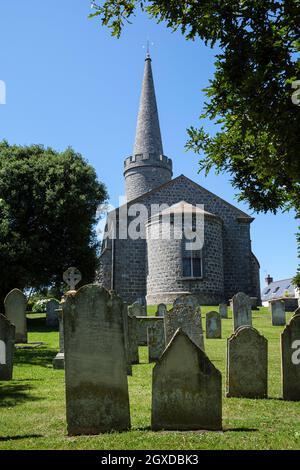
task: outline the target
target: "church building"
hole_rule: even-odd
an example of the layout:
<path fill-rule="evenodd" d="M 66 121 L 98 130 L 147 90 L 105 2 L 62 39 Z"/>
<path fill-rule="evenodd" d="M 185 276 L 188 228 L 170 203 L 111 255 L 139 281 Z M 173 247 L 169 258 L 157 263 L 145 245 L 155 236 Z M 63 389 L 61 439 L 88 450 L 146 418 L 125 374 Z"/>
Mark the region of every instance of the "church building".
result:
<path fill-rule="evenodd" d="M 100 258 L 100 268 L 98 274 L 98 282 L 109 290 L 115 290 L 125 302 L 146 301 L 148 305 L 163 303 L 171 303 L 180 295 L 190 293 L 196 295 L 201 305 L 215 305 L 227 301 L 240 290 L 260 302 L 259 262 L 251 250 L 250 226 L 254 219 L 242 211 L 183 175 L 173 178 L 172 160 L 164 155 L 152 71 L 150 54 L 146 54 L 145 67 L 133 155 L 124 160 L 124 173 L 127 203 L 108 214 Z M 182 219 L 183 212 L 191 222 L 189 229 L 193 230 L 198 215 L 201 222 L 203 243 L 195 248 L 188 244 L 184 222 L 175 237 L 174 220 Z M 139 230 L 139 236 L 128 236 L 130 224 Z M 170 237 L 162 236 L 166 223 L 173 229 Z"/>

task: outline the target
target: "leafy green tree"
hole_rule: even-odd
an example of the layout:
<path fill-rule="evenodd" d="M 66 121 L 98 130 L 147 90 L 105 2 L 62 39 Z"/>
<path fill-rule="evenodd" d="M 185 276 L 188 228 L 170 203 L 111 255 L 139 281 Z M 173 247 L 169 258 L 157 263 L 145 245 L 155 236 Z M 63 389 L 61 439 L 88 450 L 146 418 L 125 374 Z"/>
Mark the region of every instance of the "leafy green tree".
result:
<path fill-rule="evenodd" d="M 158 22 L 165 22 L 167 28 L 181 31 L 188 40 L 201 40 L 212 47 L 216 44 L 221 51 L 216 57 L 214 77 L 205 91 L 208 99 L 200 118 L 209 118 L 218 124 L 218 129 L 214 136 L 210 136 L 203 127 L 188 129 L 187 149 L 193 150 L 200 155 L 200 171 L 208 172 L 214 167 L 217 172 L 228 172 L 232 178 L 232 184 L 239 192 L 239 200 L 247 200 L 253 210 L 276 213 L 278 209 L 288 210 L 293 207 L 296 211 L 296 216 L 300 219 L 300 159 L 299 155 L 300 141 L 300 107 L 292 103 L 292 82 L 300 78 L 299 50 L 300 46 L 300 0 L 294 0 L 151 0 L 147 1 L 129 0 L 108 0 L 101 3 L 93 16 L 99 16 L 103 24 L 111 28 L 113 36 L 120 36 L 123 25 L 133 17 L 136 9 L 140 7 Z M 300 267 L 296 280 L 300 287 Z M 300 257 L 300 237 L 298 233 L 299 251 Z"/>
<path fill-rule="evenodd" d="M 62 275 L 64 270 L 73 265 L 79 268 L 83 276 L 83 283 L 93 281 L 97 264 L 97 243 L 95 231 L 97 207 L 107 199 L 106 187 L 98 181 L 94 169 L 77 153 L 70 148 L 62 153 L 36 145 L 25 147 L 10 145 L 5 141 L 0 144 L 0 270 L 1 274 L 0 291 L 0 301 L 14 287 L 22 288 L 31 287 L 38 289 L 48 285 L 60 289 L 62 285 Z"/>

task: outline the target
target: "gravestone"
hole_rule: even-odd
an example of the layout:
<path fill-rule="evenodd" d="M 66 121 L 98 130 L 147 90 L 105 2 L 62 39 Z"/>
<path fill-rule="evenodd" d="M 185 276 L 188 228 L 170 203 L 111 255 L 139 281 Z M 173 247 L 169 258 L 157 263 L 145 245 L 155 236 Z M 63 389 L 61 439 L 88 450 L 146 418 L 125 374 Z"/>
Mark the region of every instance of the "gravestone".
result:
<path fill-rule="evenodd" d="M 219 339 L 222 337 L 221 332 L 221 317 L 219 313 L 214 311 L 213 311 L 206 313 L 206 338 L 211 339 Z"/>
<path fill-rule="evenodd" d="M 231 397 L 258 398 L 266 398 L 268 394 L 268 344 L 267 339 L 263 336 L 255 329 L 249 326 L 243 326 L 236 330 L 227 341 L 227 373 L 226 396 Z"/>
<path fill-rule="evenodd" d="M 165 304 L 162 303 L 158 305 L 157 308 L 156 316 L 159 317 L 164 317 L 165 314 L 167 310 L 167 308 Z"/>
<path fill-rule="evenodd" d="M 139 359 L 138 338 L 138 321 L 136 317 L 134 316 L 130 316 L 128 313 L 128 320 L 129 342 L 129 348 L 130 360 L 131 364 L 137 364 L 139 363 Z"/>
<path fill-rule="evenodd" d="M 5 316 L 0 314 L 0 381 L 7 381 L 12 379 L 13 373 L 13 358 L 14 354 L 15 334 L 15 326 L 11 324 Z"/>
<path fill-rule="evenodd" d="M 26 310 L 26 298 L 22 291 L 18 289 L 14 289 L 8 293 L 4 301 L 5 311 L 5 315 L 10 322 L 15 326 L 15 343 L 27 343 L 27 333 Z"/>
<path fill-rule="evenodd" d="M 57 311 L 59 323 L 59 351 L 53 360 L 53 368 L 56 369 L 64 369 L 65 364 L 64 363 L 64 338 L 63 317 L 63 308 L 65 301 L 65 296 L 63 296 L 61 301 L 59 305 L 58 311 Z"/>
<path fill-rule="evenodd" d="M 222 319 L 227 319 L 228 317 L 228 308 L 227 304 L 223 303 L 225 304 L 220 304 L 219 307 L 219 312 Z"/>
<path fill-rule="evenodd" d="M 188 335 L 193 342 L 201 349 L 204 351 L 204 343 L 201 312 L 200 306 L 196 307 L 182 303 L 177 303 L 170 311 L 166 312 L 164 319 L 165 333 L 165 341 L 166 345 L 170 342 L 178 328 L 181 328 L 184 333 Z"/>
<path fill-rule="evenodd" d="M 142 317 L 136 317 L 138 321 L 137 324 L 137 329 L 138 345 L 141 346 L 147 346 L 147 329 L 158 322 L 164 323 L 164 319 L 161 317 L 151 316 L 144 316 Z"/>
<path fill-rule="evenodd" d="M 129 312 L 131 316 L 137 316 L 135 317 L 142 316 L 146 316 L 146 313 L 144 307 L 139 303 L 135 303 L 129 306 L 128 307 L 128 312 Z"/>
<path fill-rule="evenodd" d="M 96 434 L 113 431 L 124 431 L 130 429 L 130 417 L 127 375 L 127 367 L 124 343 L 123 312 L 123 301 L 114 293 L 110 293 L 98 285 L 87 285 L 67 297 L 63 310 L 64 318 L 65 379 L 66 387 L 66 402 L 68 431 L 68 435 Z"/>
<path fill-rule="evenodd" d="M 273 326 L 282 326 L 286 324 L 285 303 L 283 300 L 276 300 L 270 302 L 271 309 L 272 323 Z"/>
<path fill-rule="evenodd" d="M 252 326 L 252 321 L 251 302 L 250 297 L 243 293 L 239 291 L 232 299 L 232 309 L 233 313 L 234 331 L 241 326 Z"/>
<path fill-rule="evenodd" d="M 151 424 L 153 430 L 198 430 L 202 429 L 211 430 L 220 430 L 222 426 L 222 379 L 221 374 L 211 362 L 203 351 L 195 345 L 186 334 L 179 329 L 154 367 L 152 379 L 152 415 Z"/>
<path fill-rule="evenodd" d="M 299 401 L 300 399 L 300 314 L 298 314 L 293 316 L 285 328 L 281 335 L 281 358 L 282 380 L 282 392 L 284 400 Z"/>
<path fill-rule="evenodd" d="M 52 299 L 47 302 L 46 309 L 46 325 L 50 327 L 56 328 L 59 326 L 59 322 L 58 313 L 57 311 L 59 307 L 59 303 L 56 299 Z"/>
<path fill-rule="evenodd" d="M 127 367 L 127 375 L 133 376 L 132 375 L 131 355 L 130 351 L 129 342 L 129 332 L 128 311 L 128 306 L 125 302 L 123 305 L 123 312 L 122 310 L 123 318 L 124 339 L 124 344 L 126 357 Z"/>
<path fill-rule="evenodd" d="M 175 300 L 173 304 L 173 307 L 177 305 L 181 305 L 182 304 L 193 307 L 199 307 L 199 302 L 198 298 L 194 295 L 190 294 L 184 294 L 175 299 Z"/>
<path fill-rule="evenodd" d="M 149 363 L 157 361 L 161 356 L 165 349 L 165 341 L 164 322 L 157 322 L 149 327 L 147 331 L 148 343 L 148 359 Z"/>

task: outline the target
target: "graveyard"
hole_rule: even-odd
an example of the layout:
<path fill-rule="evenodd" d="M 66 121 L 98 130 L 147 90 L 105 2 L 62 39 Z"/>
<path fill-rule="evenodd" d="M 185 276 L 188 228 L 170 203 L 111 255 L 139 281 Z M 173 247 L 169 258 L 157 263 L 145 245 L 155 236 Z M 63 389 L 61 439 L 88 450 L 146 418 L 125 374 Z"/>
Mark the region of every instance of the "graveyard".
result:
<path fill-rule="evenodd" d="M 228 319 L 222 319 L 222 339 L 207 339 L 205 333 L 206 328 L 205 315 L 216 307 L 205 306 L 201 308 L 204 333 L 205 353 L 222 375 L 222 389 L 223 427 L 222 431 L 151 431 L 151 384 L 153 363 L 149 365 L 147 346 L 139 347 L 140 363 L 132 366 L 132 376 L 128 376 L 131 422 L 131 431 L 106 433 L 93 436 L 71 436 L 67 435 L 64 371 L 53 369 L 52 362 L 57 352 L 59 338 L 57 329 L 46 325 L 44 314 L 31 314 L 27 315 L 28 343 L 17 345 L 14 362 L 13 380 L 0 382 L 0 449 L 113 449 L 187 449 L 297 449 L 300 445 L 300 402 L 282 400 L 281 378 L 280 337 L 285 326 L 272 326 L 271 316 L 268 308 L 261 307 L 257 310 L 252 311 L 253 326 L 268 340 L 268 397 L 259 399 L 225 398 L 226 340 L 233 334 L 233 324 L 232 313 L 229 308 Z M 154 315 L 157 306 L 149 306 L 148 315 Z M 293 314 L 287 313 L 287 323 Z"/>

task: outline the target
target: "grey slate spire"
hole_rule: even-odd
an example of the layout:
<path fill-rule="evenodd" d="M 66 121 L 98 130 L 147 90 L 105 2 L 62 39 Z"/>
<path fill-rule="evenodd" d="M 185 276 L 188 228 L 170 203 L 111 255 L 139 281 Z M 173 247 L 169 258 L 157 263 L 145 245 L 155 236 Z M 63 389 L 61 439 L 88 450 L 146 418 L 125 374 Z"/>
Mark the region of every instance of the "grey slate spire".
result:
<path fill-rule="evenodd" d="M 133 155 L 142 154 L 150 154 L 163 155 L 163 149 L 160 129 L 158 113 L 155 92 L 151 63 L 151 59 L 148 52 L 145 61 L 144 75 L 137 124 L 134 151 Z"/>

